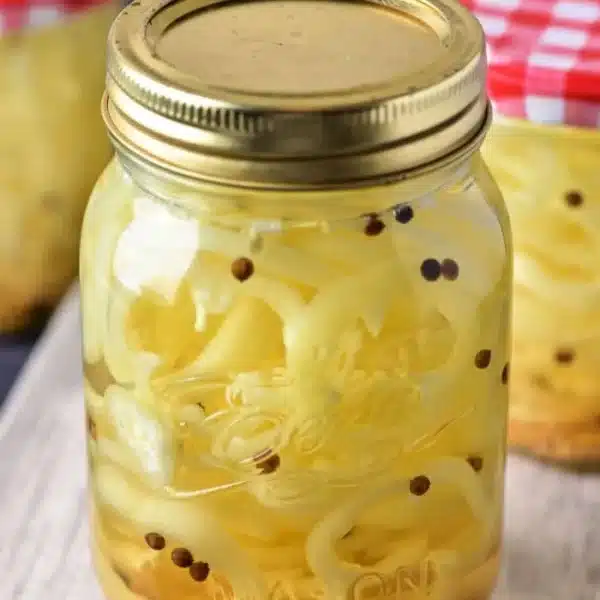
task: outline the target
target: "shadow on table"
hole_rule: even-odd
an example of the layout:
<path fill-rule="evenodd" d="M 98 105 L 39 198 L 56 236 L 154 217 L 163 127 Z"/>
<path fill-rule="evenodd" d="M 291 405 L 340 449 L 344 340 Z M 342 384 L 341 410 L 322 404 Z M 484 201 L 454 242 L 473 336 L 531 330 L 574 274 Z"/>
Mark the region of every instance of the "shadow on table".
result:
<path fill-rule="evenodd" d="M 51 315 L 51 311 L 47 309 L 39 309 L 33 313 L 29 326 L 24 330 L 8 334 L 0 334 L 0 411 L 4 401 L 30 354 L 36 342 L 42 334 Z"/>

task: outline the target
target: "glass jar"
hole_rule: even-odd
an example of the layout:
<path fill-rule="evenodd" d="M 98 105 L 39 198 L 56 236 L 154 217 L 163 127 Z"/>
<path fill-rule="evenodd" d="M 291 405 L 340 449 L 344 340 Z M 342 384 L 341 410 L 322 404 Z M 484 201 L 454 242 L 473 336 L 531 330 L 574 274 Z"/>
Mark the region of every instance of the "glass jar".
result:
<path fill-rule="evenodd" d="M 514 448 L 564 466 L 596 469 L 600 463 L 600 382 L 597 376 L 600 353 L 599 270 L 596 258 L 600 244 L 600 221 L 596 215 L 596 198 L 600 192 L 600 76 L 598 72 L 600 3 L 532 3 L 518 12 L 508 5 L 487 6 L 473 0 L 462 0 L 476 12 L 486 30 L 491 59 L 488 76 L 489 91 L 497 116 L 481 151 L 504 194 L 514 230 L 515 275 L 514 353 L 509 433 L 509 441 Z"/>
<path fill-rule="evenodd" d="M 96 180 L 110 159 L 112 152 L 98 109 L 104 88 L 106 35 L 117 10 L 117 0 L 82 0 L 70 2 L 46 0 L 42 2 L 0 2 L 0 88 L 2 95 L 0 110 L 0 187 L 2 191 L 0 227 L 0 332 L 14 330 L 33 323 L 39 309 L 53 308 L 76 277 L 81 224 L 86 203 Z"/>
<path fill-rule="evenodd" d="M 597 249 L 600 245 L 600 223 L 594 214 L 595 198 L 600 189 L 600 173 L 597 167 L 600 156 L 600 135 L 597 131 L 571 127 L 541 125 L 522 120 L 502 120 L 494 126 L 484 146 L 484 153 L 507 198 L 515 233 L 515 300 L 514 363 L 511 402 L 510 441 L 513 446 L 544 458 L 583 467 L 594 467 L 600 464 L 600 383 L 597 377 L 600 335 L 597 283 L 599 272 L 596 263 Z M 538 165 L 535 171 L 527 167 L 532 164 Z"/>
<path fill-rule="evenodd" d="M 490 118 L 483 82 L 483 39 L 477 23 L 454 2 L 345 3 L 300 0 L 223 4 L 180 0 L 171 3 L 132 5 L 115 21 L 109 40 L 109 79 L 102 112 L 118 153 L 95 188 L 84 221 L 81 264 L 86 399 L 91 476 L 93 553 L 98 576 L 108 600 L 379 598 L 484 600 L 490 597 L 498 569 L 502 517 L 508 378 L 511 262 L 508 219 L 501 196 L 477 152 Z M 424 63 L 405 73 L 396 57 L 418 49 Z M 385 43 L 392 57 L 372 51 L 375 42 Z M 340 25 L 337 40 L 331 40 L 330 22 Z"/>

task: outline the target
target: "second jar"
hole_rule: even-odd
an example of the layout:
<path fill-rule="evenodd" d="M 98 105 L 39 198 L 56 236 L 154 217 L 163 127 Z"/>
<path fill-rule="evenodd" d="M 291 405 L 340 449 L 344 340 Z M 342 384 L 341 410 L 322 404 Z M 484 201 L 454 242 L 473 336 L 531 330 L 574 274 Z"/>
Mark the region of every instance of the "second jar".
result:
<path fill-rule="evenodd" d="M 97 185 L 85 217 L 81 263 L 86 398 L 91 476 L 93 551 L 98 574 L 108 600 L 407 598 L 411 600 L 487 600 L 497 575 L 501 530 L 508 377 L 511 261 L 507 216 L 499 192 L 477 152 L 490 118 L 484 87 L 483 35 L 474 19 L 454 2 L 408 4 L 298 0 L 231 4 L 178 0 L 169 3 L 130 6 L 116 21 L 109 40 L 109 78 L 103 113 L 118 154 Z M 331 22 L 340 27 L 336 41 L 331 40 Z"/>
<path fill-rule="evenodd" d="M 597 200 L 600 193 L 600 77 L 598 71 L 600 40 L 600 3 L 532 3 L 515 12 L 511 6 L 484 6 L 472 0 L 464 0 L 465 4 L 475 8 L 487 32 L 490 50 L 489 91 L 496 108 L 496 120 L 483 147 L 483 153 L 505 196 L 514 229 L 515 274 L 514 297 L 514 355 L 509 434 L 510 445 L 541 458 L 577 468 L 596 469 L 600 466 L 600 354 L 599 269 L 600 225 Z"/>

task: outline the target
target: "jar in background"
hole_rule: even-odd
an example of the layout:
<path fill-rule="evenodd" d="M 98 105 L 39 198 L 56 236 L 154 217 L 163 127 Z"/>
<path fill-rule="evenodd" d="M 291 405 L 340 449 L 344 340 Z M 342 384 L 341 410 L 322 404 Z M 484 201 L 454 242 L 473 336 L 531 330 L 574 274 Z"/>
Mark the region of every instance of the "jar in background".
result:
<path fill-rule="evenodd" d="M 524 3 L 519 10 L 477 4 L 477 14 L 487 32 L 490 55 L 489 89 L 498 116 L 483 147 L 484 155 L 507 200 L 514 232 L 515 274 L 514 360 L 512 373 L 510 439 L 514 446 L 548 459 L 567 463 L 598 464 L 600 457 L 600 271 L 598 260 L 600 249 L 600 130 L 600 4 L 596 2 L 570 2 Z"/>
<path fill-rule="evenodd" d="M 112 20 L 117 13 L 118 1 L 96 0 L 80 0 L 76 3 L 26 0 L 19 3 L 1 2 L 0 7 L 0 155 L 0 190 L 0 332 L 16 329 L 29 321 L 36 308 L 52 308 L 76 276 L 80 232 L 84 209 L 94 183 L 111 156 L 111 148 L 98 110 L 104 86 L 106 37 Z"/>
<path fill-rule="evenodd" d="M 494 587 L 500 547 L 507 404 L 511 264 L 508 221 L 501 196 L 477 152 L 489 121 L 482 31 L 465 9 L 453 2 L 348 2 L 295 0 L 228 3 L 178 0 L 129 6 L 116 20 L 109 37 L 108 84 L 102 112 L 118 153 L 95 188 L 84 221 L 81 261 L 86 403 L 88 414 L 94 560 L 107 599 L 112 600 L 375 598 L 486 600 Z"/>

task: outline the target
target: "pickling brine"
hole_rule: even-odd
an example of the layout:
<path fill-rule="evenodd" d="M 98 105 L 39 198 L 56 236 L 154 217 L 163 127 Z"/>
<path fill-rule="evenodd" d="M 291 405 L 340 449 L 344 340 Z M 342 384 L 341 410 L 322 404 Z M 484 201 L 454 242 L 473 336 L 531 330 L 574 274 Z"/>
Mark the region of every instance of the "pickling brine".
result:
<path fill-rule="evenodd" d="M 109 599 L 247 598 L 359 598 L 384 597 L 486 599 L 495 575 L 500 532 L 508 362 L 506 327 L 509 265 L 496 196 L 484 197 L 485 184 L 471 174 L 428 196 L 404 204 L 401 186 L 363 192 L 365 210 L 372 195 L 390 198 L 389 210 L 328 220 L 323 198 L 315 214 L 309 198 L 296 197 L 296 218 L 278 219 L 267 210 L 274 198 L 240 198 L 222 211 L 211 211 L 211 201 L 179 194 L 163 199 L 142 191 L 115 161 L 97 187 L 86 217 L 82 261 L 86 394 L 89 417 L 96 559 Z"/>
<path fill-rule="evenodd" d="M 478 153 L 492 114 L 484 90 L 484 37 L 474 18 L 452 0 L 363 2 L 294 0 L 224 3 L 207 0 L 172 0 L 159 3 L 132 3 L 116 20 L 110 35 L 107 87 L 102 110 L 117 155 L 96 186 L 84 219 L 80 269 L 90 470 L 92 547 L 97 573 L 108 600 L 489 600 L 497 574 L 501 535 L 509 363 L 511 247 L 507 214 L 500 193 Z M 372 52 L 383 39 L 390 54 Z M 414 55 L 411 66 L 395 57 Z M 334 41 L 328 24 L 340 26 Z"/>

